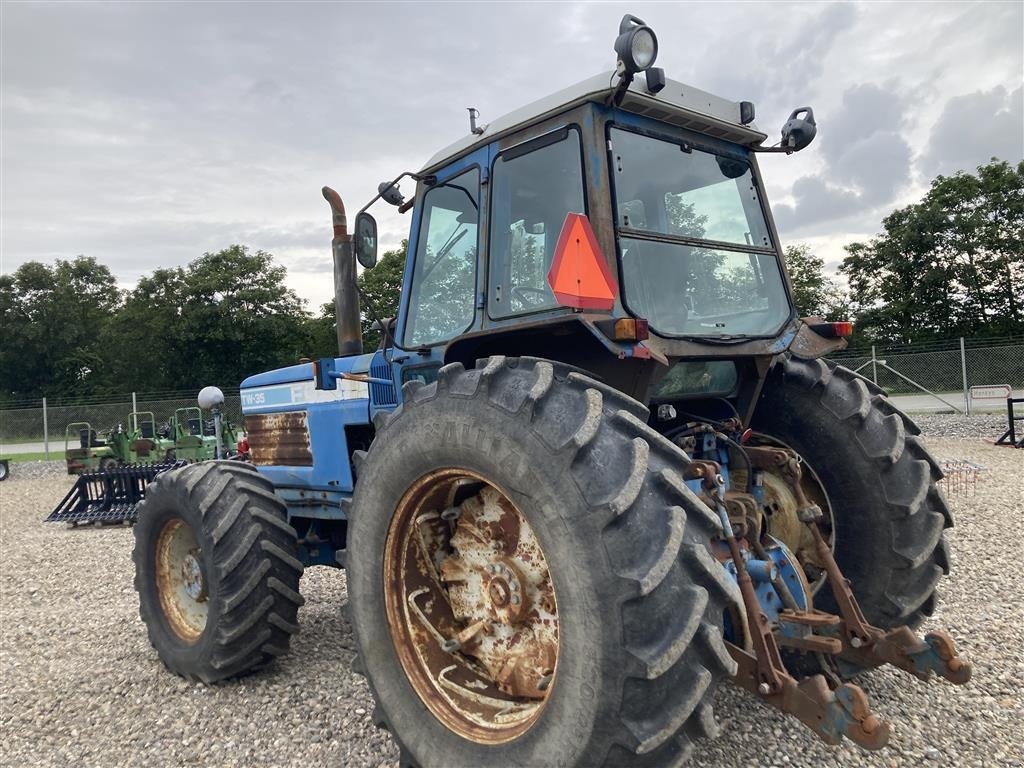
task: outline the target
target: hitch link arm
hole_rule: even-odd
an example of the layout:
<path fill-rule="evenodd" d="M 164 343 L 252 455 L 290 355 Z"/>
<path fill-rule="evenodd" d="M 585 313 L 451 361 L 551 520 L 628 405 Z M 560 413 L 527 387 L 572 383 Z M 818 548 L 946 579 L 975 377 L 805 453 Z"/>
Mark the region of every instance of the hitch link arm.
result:
<path fill-rule="evenodd" d="M 759 604 L 724 503 L 724 481 L 715 463 L 694 461 L 688 467 L 684 475 L 689 479 L 701 478 L 718 514 L 737 576 L 751 637 L 752 652 L 727 642 L 728 651 L 737 664 L 736 683 L 780 711 L 794 715 L 823 741 L 830 744 L 839 744 L 844 736 L 867 749 L 880 749 L 888 743 L 890 727 L 870 710 L 867 697 L 857 685 L 846 684 L 833 691 L 824 677 L 819 674 L 798 681 L 791 676 L 782 661 L 776 638 Z"/>
<path fill-rule="evenodd" d="M 820 508 L 813 504 L 808 504 L 798 511 L 801 520 L 810 527 L 819 561 L 823 564 L 842 618 L 843 630 L 843 647 L 838 657 L 864 667 L 877 667 L 887 663 L 926 681 L 935 673 L 955 684 L 963 684 L 971 680 L 972 664 L 959 656 L 954 642 L 948 633 L 940 631 L 927 634 L 923 640 L 905 625 L 888 631 L 875 627 L 867 622 L 852 591 L 850 583 L 843 575 L 821 531 L 819 524 L 823 516 Z M 799 463 L 792 461 L 789 468 L 791 481 L 795 487 L 799 485 L 801 474 Z"/>

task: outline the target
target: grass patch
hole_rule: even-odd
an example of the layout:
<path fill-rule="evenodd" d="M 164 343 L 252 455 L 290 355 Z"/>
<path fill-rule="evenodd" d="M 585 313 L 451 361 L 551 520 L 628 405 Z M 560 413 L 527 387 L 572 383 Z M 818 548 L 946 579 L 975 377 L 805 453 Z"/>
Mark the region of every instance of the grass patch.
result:
<path fill-rule="evenodd" d="M 22 453 L 6 455 L 0 455 L 0 459 L 8 460 L 12 463 L 32 461 L 47 460 L 46 452 L 32 452 L 30 453 Z M 49 460 L 62 460 L 62 452 L 50 451 Z"/>

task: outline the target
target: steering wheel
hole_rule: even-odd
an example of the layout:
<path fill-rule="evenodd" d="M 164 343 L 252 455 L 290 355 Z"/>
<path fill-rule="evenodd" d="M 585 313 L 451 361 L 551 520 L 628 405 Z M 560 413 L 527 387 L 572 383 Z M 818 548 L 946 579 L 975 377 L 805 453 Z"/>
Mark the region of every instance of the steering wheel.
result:
<path fill-rule="evenodd" d="M 527 286 L 515 286 L 510 289 L 510 295 L 514 298 L 518 300 L 520 304 L 526 307 L 537 307 L 547 303 L 549 295 L 549 290 Z"/>

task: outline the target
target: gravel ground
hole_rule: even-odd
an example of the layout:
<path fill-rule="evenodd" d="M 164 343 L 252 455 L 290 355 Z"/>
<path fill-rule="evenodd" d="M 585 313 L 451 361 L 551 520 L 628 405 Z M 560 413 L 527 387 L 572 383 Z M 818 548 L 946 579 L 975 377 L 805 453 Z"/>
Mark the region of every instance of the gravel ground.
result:
<path fill-rule="evenodd" d="M 339 608 L 345 600 L 344 574 L 314 568 L 303 577 L 302 631 L 294 640 L 291 654 L 263 673 L 210 688 L 189 684 L 165 671 L 145 638 L 132 585 L 131 533 L 127 528 L 71 530 L 39 522 L 70 486 L 58 462 L 16 464 L 0 490 L 0 765 L 151 766 L 396 766 L 398 753 L 388 737 L 370 724 L 371 701 L 364 681 L 350 672 L 353 638 Z M 1024 600 L 1013 592 L 1024 536 L 1020 523 L 1024 500 L 1024 452 L 985 444 L 977 435 L 992 426 L 921 420 L 927 431 L 972 439 L 928 438 L 937 457 L 966 459 L 988 467 L 981 492 L 950 495 L 958 526 L 951 533 L 953 575 L 943 583 L 941 609 L 925 628 L 948 628 L 975 664 L 974 681 L 960 689 L 938 681 L 929 685 L 895 672 L 878 670 L 863 683 L 876 711 L 888 718 L 894 731 L 889 747 L 877 753 L 824 746 L 801 727 L 729 685 L 717 692 L 716 710 L 722 732 L 718 739 L 700 745 L 693 764 L 700 766 L 1017 766 L 1024 765 L 1020 735 L 1024 714 Z"/>

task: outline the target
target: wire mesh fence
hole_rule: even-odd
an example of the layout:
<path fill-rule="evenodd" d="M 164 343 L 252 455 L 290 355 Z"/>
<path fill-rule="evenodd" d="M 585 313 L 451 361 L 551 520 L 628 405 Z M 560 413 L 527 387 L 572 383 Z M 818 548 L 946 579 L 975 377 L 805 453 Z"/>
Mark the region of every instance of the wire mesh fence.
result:
<path fill-rule="evenodd" d="M 958 410 L 962 412 L 999 411 L 1005 409 L 1005 399 L 1012 394 L 1019 397 L 1024 390 L 1024 338 L 1007 337 L 1000 339 L 971 340 L 957 339 L 905 346 L 873 347 L 869 351 L 846 352 L 833 355 L 831 359 L 874 381 L 892 396 L 915 396 L 909 407 L 924 410 Z"/>
<path fill-rule="evenodd" d="M 96 400 L 56 401 L 50 400 L 22 401 L 0 410 L 0 442 L 4 453 L 44 453 L 48 450 L 51 456 L 64 454 L 66 436 L 70 433 L 72 442 L 77 441 L 79 432 L 77 427 L 68 430 L 72 425 L 86 423 L 99 433 L 118 426 L 128 427 L 131 412 L 152 412 L 157 426 L 167 422 L 177 409 L 197 407 L 196 392 L 165 392 L 148 394 L 133 393 Z M 240 396 L 236 391 L 225 396 L 221 412 L 233 425 L 240 425 L 242 421 Z"/>
<path fill-rule="evenodd" d="M 874 381 L 890 394 L 898 397 L 897 404 L 905 410 L 1003 411 L 1006 396 L 1024 397 L 1024 336 L 981 340 L 956 339 L 899 347 L 874 347 L 868 352 L 845 352 L 833 355 L 832 359 Z M 88 399 L 15 402 L 0 410 L 0 445 L 3 453 L 39 453 L 48 448 L 51 456 L 62 454 L 69 425 L 84 421 L 99 432 L 128 423 L 132 410 L 153 412 L 157 425 L 168 421 L 177 409 L 196 406 L 197 391 L 142 393 Z M 237 391 L 227 392 L 222 411 L 235 426 L 242 423 L 240 396 Z"/>

